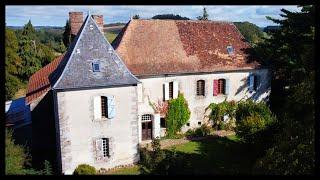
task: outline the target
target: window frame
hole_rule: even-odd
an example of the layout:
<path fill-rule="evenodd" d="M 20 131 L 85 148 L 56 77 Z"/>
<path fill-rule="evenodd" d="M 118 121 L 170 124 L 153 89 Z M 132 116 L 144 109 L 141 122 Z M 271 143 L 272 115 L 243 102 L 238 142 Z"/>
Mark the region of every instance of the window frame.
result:
<path fill-rule="evenodd" d="M 197 96 L 205 96 L 205 80 L 198 80 L 197 83 L 197 90 L 196 88 L 197 93 L 196 91 Z"/>
<path fill-rule="evenodd" d="M 93 62 L 92 64 L 92 68 L 93 72 L 101 72 L 100 63 L 98 62 Z M 97 70 L 96 68 L 96 64 L 98 68 Z"/>
<path fill-rule="evenodd" d="M 99 97 L 101 98 L 101 118 L 107 118 L 108 116 L 107 117 L 108 113 L 107 110 L 108 106 L 108 102 L 107 104 L 108 100 L 108 97 L 103 96 Z"/>
<path fill-rule="evenodd" d="M 220 79 L 218 79 L 218 90 L 217 94 L 220 95 L 224 95 L 226 92 L 226 86 L 225 88 L 226 84 L 226 80 L 222 78 Z"/>
<path fill-rule="evenodd" d="M 174 88 L 173 90 L 174 86 L 173 88 L 174 84 L 173 86 L 173 81 L 171 82 L 169 82 L 169 93 L 168 91 L 169 95 L 169 99 L 173 99 L 173 94 Z"/>
<path fill-rule="evenodd" d="M 235 51 L 233 47 L 234 46 L 229 45 L 228 47 L 227 45 L 227 53 L 230 55 L 234 55 L 234 51 Z"/>
<path fill-rule="evenodd" d="M 101 147 L 102 145 L 102 151 L 104 159 L 106 157 L 110 157 L 110 142 L 109 138 L 102 138 L 102 143 Z"/>

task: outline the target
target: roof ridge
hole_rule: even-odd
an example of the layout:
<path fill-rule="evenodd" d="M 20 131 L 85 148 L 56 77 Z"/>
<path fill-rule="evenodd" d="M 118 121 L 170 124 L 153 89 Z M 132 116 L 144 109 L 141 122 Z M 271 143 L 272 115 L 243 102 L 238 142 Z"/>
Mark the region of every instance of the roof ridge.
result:
<path fill-rule="evenodd" d="M 172 19 L 133 19 L 129 21 L 184 21 L 188 22 L 203 23 L 222 23 L 233 24 L 233 22 L 232 21 L 222 20 L 198 20 L 192 19 L 188 20 Z"/>
<path fill-rule="evenodd" d="M 80 38 L 82 35 L 84 31 L 84 28 L 89 21 L 90 14 L 88 14 L 86 18 L 85 23 L 84 22 L 80 30 L 80 31 L 75 38 L 73 43 L 71 47 L 70 45 L 66 53 L 66 54 L 69 53 L 71 54 L 69 56 L 64 56 L 64 58 L 68 58 L 66 64 L 64 66 L 62 71 L 57 80 L 54 79 L 57 74 L 53 73 L 52 74 L 53 81 L 55 81 L 52 87 L 53 90 L 60 81 L 62 76 L 65 71 L 66 67 L 68 66 L 70 61 L 69 61 L 73 54 L 74 54 L 75 48 L 76 47 L 78 43 Z M 63 62 L 62 62 L 57 66 L 63 65 Z M 56 70 L 60 69 L 58 68 L 58 66 Z M 72 49 L 69 49 L 70 48 Z M 71 50 L 71 53 L 70 52 Z"/>

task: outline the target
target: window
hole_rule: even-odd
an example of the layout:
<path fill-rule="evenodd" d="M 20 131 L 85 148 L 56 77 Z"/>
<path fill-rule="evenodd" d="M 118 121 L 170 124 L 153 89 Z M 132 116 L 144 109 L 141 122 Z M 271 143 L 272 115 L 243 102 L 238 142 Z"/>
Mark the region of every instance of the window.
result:
<path fill-rule="evenodd" d="M 225 94 L 225 79 L 219 79 L 218 82 L 218 94 Z"/>
<path fill-rule="evenodd" d="M 169 85 L 169 99 L 173 99 L 173 82 L 170 82 Z"/>
<path fill-rule="evenodd" d="M 95 62 L 92 64 L 93 68 L 93 72 L 100 72 L 100 64 L 97 62 Z"/>
<path fill-rule="evenodd" d="M 102 96 L 101 99 L 101 114 L 102 118 L 107 118 L 107 107 L 108 109 L 107 104 L 107 97 Z"/>
<path fill-rule="evenodd" d="M 149 121 L 151 121 L 151 114 L 146 114 L 141 116 L 143 117 L 141 118 L 142 122 Z"/>
<path fill-rule="evenodd" d="M 166 128 L 166 122 L 165 118 L 160 118 L 160 127 L 162 128 Z"/>
<path fill-rule="evenodd" d="M 185 124 L 189 127 L 190 125 L 190 123 Z"/>
<path fill-rule="evenodd" d="M 109 156 L 109 139 L 107 138 L 102 138 L 102 143 L 103 157 L 105 157 Z"/>
<path fill-rule="evenodd" d="M 203 80 L 198 80 L 197 83 L 197 95 L 200 96 L 204 96 L 205 94 L 205 81 Z"/>
<path fill-rule="evenodd" d="M 199 120 L 198 125 L 201 125 L 201 122 Z"/>
<path fill-rule="evenodd" d="M 229 55 L 233 55 L 234 53 L 234 48 L 231 46 L 227 46 L 227 51 Z"/>

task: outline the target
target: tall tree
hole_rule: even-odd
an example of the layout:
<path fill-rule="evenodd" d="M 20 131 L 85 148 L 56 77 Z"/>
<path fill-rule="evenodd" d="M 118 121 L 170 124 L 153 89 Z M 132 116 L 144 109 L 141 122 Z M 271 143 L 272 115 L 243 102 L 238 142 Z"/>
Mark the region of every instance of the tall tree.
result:
<path fill-rule="evenodd" d="M 63 35 L 63 42 L 66 48 L 68 48 L 72 40 L 71 31 L 71 27 L 68 19 L 66 22 L 65 29 Z"/>
<path fill-rule="evenodd" d="M 257 166 L 263 173 L 272 174 L 310 174 L 314 173 L 315 152 L 314 151 L 314 114 L 315 110 L 314 101 L 314 95 L 315 91 L 314 87 L 315 75 L 314 57 L 315 37 L 315 19 L 314 6 L 303 6 L 301 12 L 291 12 L 282 8 L 281 20 L 268 17 L 268 19 L 280 25 L 279 29 L 271 32 L 271 37 L 257 47 L 263 58 L 271 62 L 272 82 L 271 101 L 272 109 L 276 112 L 278 119 L 282 120 L 282 129 L 279 134 L 275 134 L 274 145 L 268 149 L 265 157 L 258 161 Z"/>
<path fill-rule="evenodd" d="M 30 19 L 29 21 L 24 27 L 22 33 L 21 38 L 19 41 L 19 56 L 21 57 L 22 61 L 22 65 L 24 66 L 24 70 L 23 74 L 21 78 L 25 81 L 35 72 L 41 68 L 41 61 L 37 56 L 37 48 L 39 48 L 37 41 L 38 41 L 36 37 L 35 30 L 31 23 Z"/>
<path fill-rule="evenodd" d="M 200 20 L 210 20 L 208 19 L 209 15 L 207 12 L 206 8 L 204 6 L 203 11 L 203 15 L 202 16 L 198 16 L 197 19 Z"/>

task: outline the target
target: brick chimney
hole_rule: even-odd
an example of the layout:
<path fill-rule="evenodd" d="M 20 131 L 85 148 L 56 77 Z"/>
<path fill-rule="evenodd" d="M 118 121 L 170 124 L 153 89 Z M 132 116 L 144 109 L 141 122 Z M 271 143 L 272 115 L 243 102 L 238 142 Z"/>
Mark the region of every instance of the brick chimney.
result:
<path fill-rule="evenodd" d="M 103 15 L 92 15 L 93 20 L 94 19 L 98 26 L 101 32 L 103 33 L 103 26 L 104 24 Z"/>
<path fill-rule="evenodd" d="M 83 23 L 83 12 L 69 12 L 69 19 L 71 30 L 71 35 L 76 36 L 81 27 Z"/>

